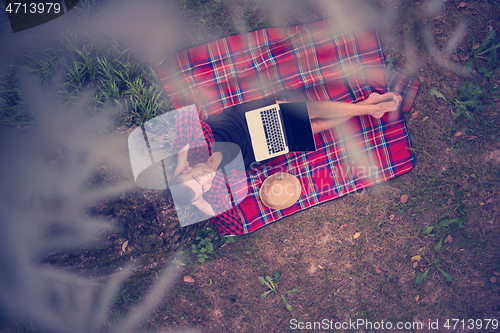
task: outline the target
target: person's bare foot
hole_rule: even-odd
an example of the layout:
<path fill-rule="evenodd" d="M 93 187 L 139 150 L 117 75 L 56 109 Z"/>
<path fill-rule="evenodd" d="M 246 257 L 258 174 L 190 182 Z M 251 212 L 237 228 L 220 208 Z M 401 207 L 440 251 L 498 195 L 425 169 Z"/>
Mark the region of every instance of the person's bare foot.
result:
<path fill-rule="evenodd" d="M 390 93 L 383 94 L 375 93 L 371 93 L 368 98 L 358 103 L 360 104 L 367 105 L 373 105 L 373 110 L 370 114 L 374 117 L 378 119 L 382 117 L 386 112 L 390 112 L 399 111 L 400 106 L 402 101 L 402 96 L 389 92 Z"/>

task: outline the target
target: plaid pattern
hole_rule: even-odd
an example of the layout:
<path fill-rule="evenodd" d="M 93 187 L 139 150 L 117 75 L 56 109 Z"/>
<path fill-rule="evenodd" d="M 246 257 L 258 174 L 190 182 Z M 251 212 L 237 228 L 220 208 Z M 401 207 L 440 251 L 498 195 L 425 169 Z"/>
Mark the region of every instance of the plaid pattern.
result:
<path fill-rule="evenodd" d="M 296 101 L 338 100 L 351 103 L 366 99 L 372 91 L 382 93 L 393 91 L 404 96 L 402 110 L 409 111 L 417 92 L 419 84 L 417 79 L 386 71 L 381 47 L 376 31 L 368 29 L 356 32 L 339 34 L 330 18 L 310 24 L 284 28 L 271 28 L 225 38 L 180 52 L 158 67 L 159 76 L 172 103 L 177 108 L 192 104 L 200 105 L 200 117 L 205 120 L 208 115 L 221 112 L 224 108 L 241 103 L 264 98 L 286 99 Z M 316 135 L 317 151 L 312 153 L 292 153 L 276 158 L 265 166 L 248 171 L 248 195 L 234 210 L 240 216 L 219 216 L 219 224 L 239 218 L 244 233 L 252 232 L 267 224 L 299 211 L 385 181 L 410 171 L 414 163 L 404 119 L 392 112 L 379 119 L 367 116 L 353 118 L 340 126 Z M 298 177 L 302 186 L 302 194 L 296 204 L 284 210 L 271 210 L 264 206 L 258 196 L 260 186 L 266 177 L 278 171 L 288 172 Z M 363 165 L 371 165 L 370 170 L 361 171 Z M 221 235 L 238 234 L 228 231 L 221 231 Z"/>
<path fill-rule="evenodd" d="M 191 167 L 202 162 L 206 162 L 211 155 L 210 142 L 214 142 L 214 138 L 209 125 L 202 120 L 198 118 L 198 114 L 194 108 L 194 105 L 190 105 L 182 112 L 180 112 L 176 119 L 176 139 L 174 142 L 174 147 L 176 154 L 189 143 L 191 149 L 188 151 L 188 161 Z M 214 227 L 217 227 L 220 235 L 237 235 L 245 233 L 239 214 L 233 204 L 230 186 L 235 181 L 227 181 L 226 177 L 222 172 L 217 171 L 213 180 L 212 185 L 209 191 L 203 195 L 204 199 L 213 207 L 216 216 L 210 220 Z"/>

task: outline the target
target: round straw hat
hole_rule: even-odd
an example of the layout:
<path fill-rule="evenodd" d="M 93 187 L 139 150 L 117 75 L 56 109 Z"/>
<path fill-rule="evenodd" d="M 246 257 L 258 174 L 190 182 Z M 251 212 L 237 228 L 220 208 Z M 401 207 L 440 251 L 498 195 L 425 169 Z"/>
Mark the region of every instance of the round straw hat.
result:
<path fill-rule="evenodd" d="M 301 185 L 299 180 L 292 174 L 281 172 L 279 172 L 267 177 L 261 186 L 259 193 L 262 202 L 268 207 L 272 209 L 284 209 L 293 205 L 299 198 L 301 194 Z"/>

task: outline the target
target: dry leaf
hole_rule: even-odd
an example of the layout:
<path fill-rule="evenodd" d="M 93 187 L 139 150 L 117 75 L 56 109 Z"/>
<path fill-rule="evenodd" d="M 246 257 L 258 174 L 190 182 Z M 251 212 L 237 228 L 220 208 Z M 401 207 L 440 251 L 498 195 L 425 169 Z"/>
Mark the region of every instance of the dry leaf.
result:
<path fill-rule="evenodd" d="M 463 134 L 459 131 L 458 131 L 453 135 L 456 137 L 458 137 L 462 135 Z"/>
<path fill-rule="evenodd" d="M 493 205 L 493 210 L 497 211 L 498 209 L 499 208 L 495 205 L 494 207 Z"/>
<path fill-rule="evenodd" d="M 417 118 L 419 113 L 420 112 L 416 111 L 412 113 L 410 120 L 413 120 Z"/>
<path fill-rule="evenodd" d="M 450 190 L 449 194 L 452 196 L 454 196 L 454 194 L 455 194 L 453 190 Z"/>
<path fill-rule="evenodd" d="M 419 264 L 418 261 L 416 261 L 413 263 L 413 267 L 414 269 L 418 267 Z"/>
<path fill-rule="evenodd" d="M 493 271 L 493 274 L 497 276 L 499 276 L 500 274 L 500 273 L 499 273 L 495 271 Z"/>
<path fill-rule="evenodd" d="M 223 271 L 221 274 L 221 276 L 225 276 L 227 272 L 228 271 Z"/>
<path fill-rule="evenodd" d="M 422 75 L 419 76 L 420 83 L 423 83 L 425 81 L 425 77 Z"/>
<path fill-rule="evenodd" d="M 458 8 L 462 8 L 466 6 L 468 4 L 465 2 L 460 2 L 458 6 L 456 7 Z"/>
<path fill-rule="evenodd" d="M 451 241 L 453 240 L 451 235 L 448 235 L 447 238 L 447 242 L 449 243 L 453 242 Z"/>
<path fill-rule="evenodd" d="M 488 204 L 492 202 L 493 198 L 488 198 L 490 199 L 486 200 L 487 205 Z"/>
<path fill-rule="evenodd" d="M 419 298 L 420 298 L 418 294 L 415 298 L 415 301 L 418 302 Z"/>
<path fill-rule="evenodd" d="M 416 255 L 412 257 L 411 260 L 416 261 L 421 260 L 422 259 L 420 255 Z"/>
<path fill-rule="evenodd" d="M 356 232 L 353 237 L 355 239 L 356 239 L 362 234 L 360 232 Z"/>
<path fill-rule="evenodd" d="M 478 271 L 474 272 L 474 274 L 477 278 L 478 276 L 478 272 L 476 272 Z"/>
<path fill-rule="evenodd" d="M 122 250 L 124 253 L 126 249 L 128 244 L 128 240 L 126 240 L 122 245 Z"/>
<path fill-rule="evenodd" d="M 423 118 L 423 121 L 425 121 L 430 117 L 427 116 Z"/>
<path fill-rule="evenodd" d="M 458 55 L 454 54 L 450 56 L 453 61 L 458 62 L 460 61 L 460 57 L 459 59 Z"/>
<path fill-rule="evenodd" d="M 189 283 L 193 283 L 196 281 L 190 276 L 184 276 L 183 278 L 184 282 Z"/>
<path fill-rule="evenodd" d="M 394 213 L 393 215 L 392 213 L 389 217 L 390 220 L 393 220 L 395 217 Z"/>
<path fill-rule="evenodd" d="M 407 196 L 409 195 L 403 194 L 400 199 L 400 202 L 403 204 L 405 204 L 408 200 L 409 197 Z"/>
<path fill-rule="evenodd" d="M 480 206 L 484 206 L 485 204 L 484 203 L 480 203 Z"/>
<path fill-rule="evenodd" d="M 495 283 L 497 282 L 497 279 L 495 277 L 491 277 L 490 280 L 490 282 Z"/>
<path fill-rule="evenodd" d="M 375 265 L 373 265 L 374 268 L 377 274 L 382 274 L 382 271 Z"/>
<path fill-rule="evenodd" d="M 478 42 L 475 43 L 473 48 L 476 49 L 480 47 L 480 43 Z"/>

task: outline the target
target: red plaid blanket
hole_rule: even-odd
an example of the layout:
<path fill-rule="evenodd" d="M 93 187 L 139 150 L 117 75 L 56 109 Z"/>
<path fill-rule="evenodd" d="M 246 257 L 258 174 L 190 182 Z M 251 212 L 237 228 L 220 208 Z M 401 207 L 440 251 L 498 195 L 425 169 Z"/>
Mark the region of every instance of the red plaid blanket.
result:
<path fill-rule="evenodd" d="M 225 38 L 179 52 L 159 66 L 159 75 L 172 104 L 177 108 L 192 104 L 200 105 L 200 116 L 206 119 L 209 115 L 221 112 L 225 108 L 244 102 L 266 98 L 296 100 L 338 100 L 346 102 L 358 102 L 368 97 L 371 92 L 395 92 L 404 96 L 402 110 L 409 112 L 419 86 L 418 79 L 386 71 L 380 42 L 376 31 L 368 29 L 355 32 L 339 34 L 329 18 L 314 23 L 285 28 L 270 28 Z M 414 162 L 404 118 L 387 114 L 381 120 L 368 116 L 353 118 L 340 126 L 316 135 L 317 151 L 312 153 L 291 153 L 275 159 L 265 166 L 248 172 L 249 195 L 236 207 L 245 233 L 250 233 L 269 223 L 299 211 L 385 181 L 410 171 Z M 302 186 L 302 194 L 296 204 L 284 210 L 272 210 L 263 205 L 259 198 L 259 188 L 266 177 L 278 171 L 288 172 L 298 177 Z"/>

